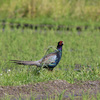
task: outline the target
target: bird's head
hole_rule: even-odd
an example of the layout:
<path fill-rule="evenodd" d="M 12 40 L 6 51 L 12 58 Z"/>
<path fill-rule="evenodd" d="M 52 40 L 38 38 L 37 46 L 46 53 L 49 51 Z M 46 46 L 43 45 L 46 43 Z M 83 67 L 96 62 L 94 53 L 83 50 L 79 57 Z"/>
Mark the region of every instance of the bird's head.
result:
<path fill-rule="evenodd" d="M 64 43 L 62 42 L 64 41 L 59 41 L 57 47 L 57 49 L 62 50 L 62 47 Z"/>
<path fill-rule="evenodd" d="M 58 46 L 62 46 L 64 44 L 63 41 L 59 41 L 58 44 Z"/>

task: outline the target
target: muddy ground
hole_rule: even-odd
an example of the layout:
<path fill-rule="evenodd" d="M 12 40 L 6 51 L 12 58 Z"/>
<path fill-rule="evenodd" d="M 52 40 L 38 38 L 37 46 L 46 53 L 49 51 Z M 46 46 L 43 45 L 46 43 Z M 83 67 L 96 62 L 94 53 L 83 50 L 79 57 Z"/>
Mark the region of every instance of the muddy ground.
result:
<path fill-rule="evenodd" d="M 38 83 L 33 85 L 34 84 L 30 84 L 21 86 L 0 86 L 0 98 L 4 98 L 3 99 L 7 96 L 8 96 L 12 99 L 10 100 L 18 100 L 20 96 L 21 100 L 32 100 L 32 97 L 35 97 L 36 100 L 40 100 L 41 97 L 43 100 L 50 97 L 51 98 L 52 96 L 52 100 L 55 99 L 55 95 L 58 95 L 62 93 L 63 92 L 64 92 L 63 99 L 64 100 L 68 99 L 68 100 L 70 99 L 69 95 L 74 95 L 77 100 L 81 100 L 81 95 L 85 93 L 85 94 L 96 95 L 98 91 L 100 94 L 100 81 L 91 81 L 81 82 L 77 82 L 73 84 L 71 84 L 67 82 L 64 80 L 53 80 L 55 81 L 42 82 Z"/>

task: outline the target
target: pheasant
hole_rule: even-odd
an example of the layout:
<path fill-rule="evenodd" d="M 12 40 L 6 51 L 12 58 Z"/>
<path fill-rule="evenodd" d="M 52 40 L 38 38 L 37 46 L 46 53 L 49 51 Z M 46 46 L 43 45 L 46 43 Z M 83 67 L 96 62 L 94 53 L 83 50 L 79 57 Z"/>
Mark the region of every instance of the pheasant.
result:
<path fill-rule="evenodd" d="M 57 47 L 57 49 L 53 52 L 46 55 L 42 58 L 40 60 L 34 61 L 25 61 L 15 60 L 11 60 L 12 62 L 20 65 L 36 65 L 37 67 L 41 67 L 46 68 L 51 71 L 52 71 L 54 67 L 56 67 L 59 62 L 61 59 L 62 55 L 62 51 L 63 41 L 59 41 Z"/>

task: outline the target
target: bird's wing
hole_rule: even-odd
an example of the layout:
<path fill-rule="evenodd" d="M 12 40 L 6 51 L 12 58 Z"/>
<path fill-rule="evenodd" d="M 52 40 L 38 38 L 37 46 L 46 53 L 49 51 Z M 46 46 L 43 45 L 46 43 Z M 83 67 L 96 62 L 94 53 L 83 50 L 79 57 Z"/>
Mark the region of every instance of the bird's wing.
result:
<path fill-rule="evenodd" d="M 57 54 L 55 53 L 51 53 L 47 55 L 42 58 L 42 64 L 47 65 L 55 63 L 55 62 L 57 59 Z"/>

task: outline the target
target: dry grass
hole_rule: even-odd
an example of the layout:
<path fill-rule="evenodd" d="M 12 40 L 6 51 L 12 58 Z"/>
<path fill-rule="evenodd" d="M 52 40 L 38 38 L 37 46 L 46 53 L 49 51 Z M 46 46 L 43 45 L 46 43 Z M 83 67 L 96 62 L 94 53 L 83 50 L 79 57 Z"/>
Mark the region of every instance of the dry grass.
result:
<path fill-rule="evenodd" d="M 0 9 L 1 14 L 3 12 L 4 15 L 1 16 L 4 16 L 5 15 L 10 18 L 16 18 L 14 17 L 20 18 L 25 17 L 30 18 L 41 17 L 39 16 L 45 17 L 43 16 L 49 17 L 55 19 L 55 20 L 60 18 L 75 19 L 87 20 L 100 21 L 100 8 L 99 4 L 100 6 L 100 1 L 96 0 L 93 0 L 92 2 L 88 0 L 19 0 L 15 1 L 13 0 L 7 1 L 3 1 L 1 0 L 0 2 L 2 2 Z"/>

